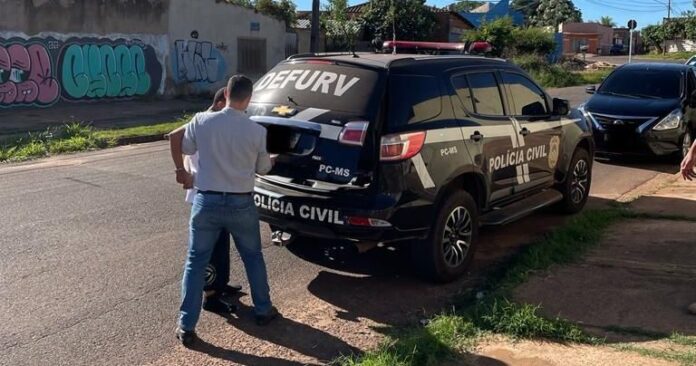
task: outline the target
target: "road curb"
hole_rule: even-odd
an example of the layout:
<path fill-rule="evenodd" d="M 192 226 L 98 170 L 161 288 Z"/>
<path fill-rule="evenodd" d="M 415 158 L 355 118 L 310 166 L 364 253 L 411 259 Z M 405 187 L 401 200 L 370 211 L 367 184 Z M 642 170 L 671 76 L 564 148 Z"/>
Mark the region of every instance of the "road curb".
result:
<path fill-rule="evenodd" d="M 616 199 L 617 203 L 629 204 L 644 196 L 650 195 L 655 193 L 661 189 L 675 182 L 680 178 L 679 174 L 660 173 L 648 181 L 625 193 Z"/>
<path fill-rule="evenodd" d="M 135 144 L 155 142 L 164 140 L 164 134 L 156 134 L 152 135 L 136 136 L 129 137 L 125 137 L 117 139 L 115 143 L 116 146 L 121 146 Z"/>

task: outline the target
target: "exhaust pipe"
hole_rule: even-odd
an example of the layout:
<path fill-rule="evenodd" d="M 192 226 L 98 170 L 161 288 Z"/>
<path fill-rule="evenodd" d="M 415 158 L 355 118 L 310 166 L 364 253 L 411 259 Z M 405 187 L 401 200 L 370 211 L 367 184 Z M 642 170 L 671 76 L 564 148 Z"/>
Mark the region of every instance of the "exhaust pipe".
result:
<path fill-rule="evenodd" d="M 271 241 L 274 246 L 284 247 L 290 244 L 294 241 L 295 237 L 292 233 L 286 232 L 279 230 L 272 232 Z"/>

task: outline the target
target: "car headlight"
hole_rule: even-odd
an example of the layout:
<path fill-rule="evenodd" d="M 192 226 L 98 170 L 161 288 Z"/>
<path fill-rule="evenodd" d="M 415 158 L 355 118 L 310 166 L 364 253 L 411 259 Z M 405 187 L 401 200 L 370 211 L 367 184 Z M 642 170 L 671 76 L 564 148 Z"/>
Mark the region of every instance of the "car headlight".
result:
<path fill-rule="evenodd" d="M 659 131 L 670 130 L 675 129 L 680 127 L 683 118 L 683 114 L 680 109 L 678 109 L 673 111 L 654 126 L 653 130 Z"/>
<path fill-rule="evenodd" d="M 595 119 L 590 112 L 586 110 L 586 103 L 582 103 L 577 107 L 578 111 L 580 111 L 587 121 L 588 119 L 597 130 L 604 131 L 604 129 Z"/>

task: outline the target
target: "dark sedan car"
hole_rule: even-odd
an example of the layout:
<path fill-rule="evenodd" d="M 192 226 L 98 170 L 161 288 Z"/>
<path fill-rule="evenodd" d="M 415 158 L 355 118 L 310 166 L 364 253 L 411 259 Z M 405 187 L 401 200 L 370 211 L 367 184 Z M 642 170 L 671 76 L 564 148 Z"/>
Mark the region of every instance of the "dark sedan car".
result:
<path fill-rule="evenodd" d="M 628 64 L 618 68 L 608 76 L 598 88 L 592 87 L 587 88 L 587 92 L 594 95 L 579 108 L 593 123 L 594 136 L 598 154 L 611 155 L 650 155 L 665 156 L 669 155 L 684 156 L 692 143 L 696 124 L 696 75 L 693 68 L 687 65 L 673 64 L 645 63 L 641 64 Z"/>

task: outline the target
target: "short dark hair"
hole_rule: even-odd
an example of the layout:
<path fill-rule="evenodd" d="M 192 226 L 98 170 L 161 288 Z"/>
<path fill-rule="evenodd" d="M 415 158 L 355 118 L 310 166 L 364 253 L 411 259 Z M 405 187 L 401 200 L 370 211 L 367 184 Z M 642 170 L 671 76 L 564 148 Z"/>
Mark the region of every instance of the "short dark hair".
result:
<path fill-rule="evenodd" d="M 218 89 L 214 96 L 213 101 L 213 105 L 215 105 L 221 102 L 226 102 L 225 93 L 224 95 L 225 87 Z"/>
<path fill-rule="evenodd" d="M 245 100 L 251 96 L 253 91 L 253 82 L 247 77 L 243 75 L 233 75 L 229 80 L 227 86 L 228 95 L 230 100 L 239 102 Z"/>

